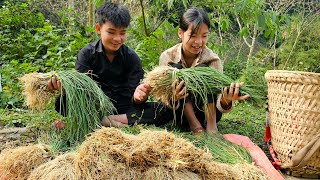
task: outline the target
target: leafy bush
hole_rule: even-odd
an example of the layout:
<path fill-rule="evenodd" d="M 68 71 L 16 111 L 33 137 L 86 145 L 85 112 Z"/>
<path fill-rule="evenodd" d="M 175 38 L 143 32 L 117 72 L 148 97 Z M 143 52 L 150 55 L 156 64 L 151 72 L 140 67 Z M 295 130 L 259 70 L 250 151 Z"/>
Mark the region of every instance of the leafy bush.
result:
<path fill-rule="evenodd" d="M 315 72 L 320 73 L 320 68 L 319 64 L 320 56 L 320 28 L 319 30 L 320 22 L 320 18 L 318 17 L 309 25 L 301 28 L 305 28 L 298 37 L 297 31 L 293 31 L 289 38 L 279 47 L 279 58 L 280 64 L 277 69 L 283 69 L 295 71 L 300 71 Z M 300 26 L 302 25 L 297 25 Z"/>
<path fill-rule="evenodd" d="M 127 44 L 135 50 L 141 59 L 142 60 L 142 64 L 144 69 L 149 70 L 153 68 L 155 66 L 159 64 L 159 58 L 162 52 L 179 42 L 178 41 L 177 28 L 174 28 L 173 25 L 166 21 L 161 24 L 161 26 L 157 29 L 148 37 L 142 35 L 141 30 L 142 29 L 138 23 L 137 25 L 139 26 L 134 26 L 130 31 L 131 40 Z"/>
<path fill-rule="evenodd" d="M 3 65 L 2 70 L 1 68 L 0 72 L 2 75 L 3 92 L 0 93 L 0 97 L 1 99 L 0 103 L 0 107 L 5 107 L 10 101 L 10 104 L 18 107 L 22 105 L 22 102 L 23 98 L 21 95 L 21 89 L 18 79 L 22 74 L 28 73 L 36 71 L 40 68 L 40 66 L 36 66 L 31 63 L 32 62 L 27 62 L 25 61 L 21 63 L 19 60 L 11 60 L 10 63 Z"/>
<path fill-rule="evenodd" d="M 46 72 L 54 70 L 67 69 L 74 68 L 76 56 L 80 49 L 88 43 L 89 39 L 78 32 L 68 33 L 65 29 L 54 26 L 49 22 L 46 21 L 41 13 L 32 14 L 32 6 L 24 3 L 15 5 L 7 2 L 5 7 L 0 9 L 1 26 L 0 31 L 0 37 L 1 41 L 0 46 L 0 63 L 1 67 L 0 72 L 2 76 L 2 80 L 3 92 L 0 92 L 0 107 L 5 107 L 9 101 L 11 103 L 15 106 L 20 107 L 22 103 L 23 98 L 21 95 L 20 85 L 17 78 L 24 74 L 36 71 L 39 72 Z"/>
<path fill-rule="evenodd" d="M 15 5 L 12 3 L 6 2 L 4 7 L 0 8 L 0 37 L 1 41 L 0 46 L 0 60 L 1 64 L 9 62 L 12 59 L 22 59 L 25 54 L 35 49 L 34 45 L 28 40 L 36 33 L 35 29 L 44 25 L 45 21 L 44 16 L 40 13 L 36 13 L 32 7 L 25 3 Z"/>
<path fill-rule="evenodd" d="M 264 77 L 264 73 L 265 75 L 266 71 L 272 69 L 270 65 L 267 64 L 264 60 L 258 58 L 252 59 L 251 59 L 247 62 L 246 69 L 245 68 L 239 80 L 240 82 L 244 82 L 248 85 L 250 85 L 254 86 L 255 89 L 261 93 L 261 96 L 263 96 L 267 97 L 267 85 L 266 80 Z M 261 107 L 265 105 L 263 104 L 256 104 Z"/>
<path fill-rule="evenodd" d="M 229 55 L 230 59 L 224 60 L 223 67 L 224 71 L 224 75 L 225 74 L 235 80 L 239 79 L 244 71 L 242 70 L 246 68 L 246 61 L 247 59 L 245 55 L 242 55 L 238 57 L 234 53 L 234 56 Z M 225 57 L 221 57 L 222 60 Z"/>

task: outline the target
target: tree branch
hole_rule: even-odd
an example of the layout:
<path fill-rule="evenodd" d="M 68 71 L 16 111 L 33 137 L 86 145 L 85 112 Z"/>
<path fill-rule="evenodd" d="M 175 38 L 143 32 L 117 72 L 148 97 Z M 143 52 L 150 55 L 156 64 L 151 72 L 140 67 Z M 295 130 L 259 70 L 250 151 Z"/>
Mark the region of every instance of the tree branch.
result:
<path fill-rule="evenodd" d="M 142 10 L 142 15 L 143 21 L 144 29 L 146 36 L 148 36 L 149 38 L 150 35 L 147 28 L 146 23 L 145 12 L 144 11 L 143 0 L 138 0 L 140 1 L 140 5 Z"/>
<path fill-rule="evenodd" d="M 238 16 L 236 14 L 236 19 L 240 29 L 241 31 L 243 29 Z M 242 37 L 247 46 L 251 48 L 251 46 L 245 37 L 244 36 Z"/>

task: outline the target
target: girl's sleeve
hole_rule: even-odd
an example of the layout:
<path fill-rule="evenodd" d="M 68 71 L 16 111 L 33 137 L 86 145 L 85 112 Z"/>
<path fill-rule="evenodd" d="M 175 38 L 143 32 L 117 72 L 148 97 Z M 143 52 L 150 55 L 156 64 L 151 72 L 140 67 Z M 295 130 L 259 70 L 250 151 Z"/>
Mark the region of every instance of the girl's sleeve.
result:
<path fill-rule="evenodd" d="M 209 63 L 209 67 L 213 68 L 217 70 L 222 73 L 223 73 L 223 68 L 221 60 L 218 56 L 219 55 L 217 55 L 213 53 L 211 56 L 212 56 L 212 60 L 210 64 Z M 233 106 L 233 102 L 232 101 L 228 109 L 224 109 L 221 104 L 221 101 L 223 97 L 222 98 L 222 94 L 219 94 L 217 99 L 216 106 L 219 111 L 223 113 L 226 113 L 231 111 Z"/>
<path fill-rule="evenodd" d="M 169 55 L 165 52 L 164 52 L 160 55 L 159 62 L 160 67 L 161 66 L 165 66 L 169 65 L 170 59 Z"/>
<path fill-rule="evenodd" d="M 223 73 L 223 68 L 221 60 L 218 56 L 219 55 L 214 54 L 210 55 L 212 56 L 212 59 L 209 65 L 209 67 L 213 68 L 222 73 Z"/>

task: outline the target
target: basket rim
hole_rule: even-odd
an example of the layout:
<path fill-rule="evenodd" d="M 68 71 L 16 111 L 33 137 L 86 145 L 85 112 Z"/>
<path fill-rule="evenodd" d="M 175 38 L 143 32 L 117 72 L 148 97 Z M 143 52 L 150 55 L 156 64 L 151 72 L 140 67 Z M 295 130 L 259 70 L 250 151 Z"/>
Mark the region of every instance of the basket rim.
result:
<path fill-rule="evenodd" d="M 320 73 L 311 72 L 301 71 L 297 71 L 281 70 L 268 70 L 267 69 L 266 74 L 278 74 L 282 73 L 291 74 L 300 74 L 309 75 L 320 76 Z"/>

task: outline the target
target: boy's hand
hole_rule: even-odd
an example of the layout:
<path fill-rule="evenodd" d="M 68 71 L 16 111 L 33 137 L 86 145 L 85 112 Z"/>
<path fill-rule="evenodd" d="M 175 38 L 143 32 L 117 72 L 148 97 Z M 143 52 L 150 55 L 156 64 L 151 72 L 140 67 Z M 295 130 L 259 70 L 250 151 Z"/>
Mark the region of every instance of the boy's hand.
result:
<path fill-rule="evenodd" d="M 151 90 L 151 87 L 147 84 L 140 84 L 135 90 L 133 97 L 135 103 L 139 104 L 145 101 L 148 97 Z"/>
<path fill-rule="evenodd" d="M 61 83 L 57 78 L 55 75 L 53 75 L 48 82 L 48 89 L 51 90 L 56 90 L 61 91 Z"/>
<path fill-rule="evenodd" d="M 235 100 L 239 101 L 248 99 L 251 96 L 249 95 L 239 96 L 240 88 L 240 87 L 244 85 L 244 82 L 239 82 L 241 83 L 231 83 L 230 85 L 229 92 L 227 87 L 224 88 L 223 95 L 221 99 L 221 100 L 223 104 L 228 106 L 231 102 Z"/>

